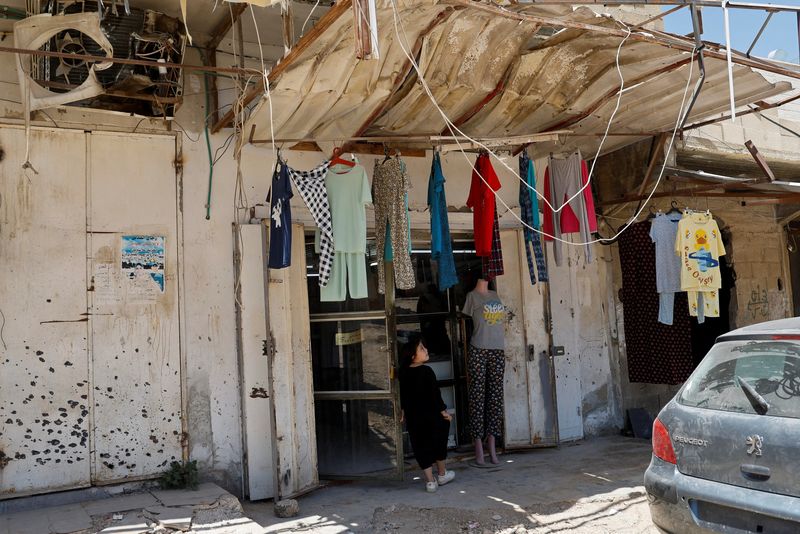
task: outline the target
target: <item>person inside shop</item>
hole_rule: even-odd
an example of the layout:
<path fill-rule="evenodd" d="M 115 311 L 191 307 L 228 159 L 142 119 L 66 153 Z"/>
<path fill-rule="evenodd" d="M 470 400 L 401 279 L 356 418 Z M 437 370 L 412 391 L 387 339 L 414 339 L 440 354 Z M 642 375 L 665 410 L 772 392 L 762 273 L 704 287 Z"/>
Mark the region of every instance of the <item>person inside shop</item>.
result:
<path fill-rule="evenodd" d="M 504 342 L 506 310 L 496 291 L 491 289 L 488 280 L 481 278 L 477 282 L 475 289 L 467 295 L 462 313 L 472 319 L 473 329 L 467 357 L 468 375 L 468 407 L 470 432 L 474 442 L 475 460 L 469 465 L 482 468 L 500 465 L 496 450 L 496 440 L 502 436 L 504 414 L 504 371 L 505 365 Z M 485 462 L 484 440 L 488 448 L 490 464 Z"/>
<path fill-rule="evenodd" d="M 400 372 L 401 418 L 406 424 L 415 458 L 423 473 L 426 484 L 426 491 L 430 493 L 436 492 L 439 486 L 447 484 L 454 479 L 455 473 L 446 469 L 447 447 L 451 417 L 442 398 L 433 369 L 425 364 L 429 359 L 429 355 L 421 337 L 415 336 L 401 348 L 400 359 Z M 433 477 L 433 463 L 436 463 L 438 475 Z"/>
<path fill-rule="evenodd" d="M 452 349 L 447 327 L 447 318 L 441 314 L 448 311 L 447 293 L 439 291 L 435 283 L 428 283 L 423 285 L 423 290 L 418 299 L 417 306 L 417 312 L 420 316 L 420 330 L 423 338 L 428 344 L 429 351 L 434 355 L 448 355 Z"/>

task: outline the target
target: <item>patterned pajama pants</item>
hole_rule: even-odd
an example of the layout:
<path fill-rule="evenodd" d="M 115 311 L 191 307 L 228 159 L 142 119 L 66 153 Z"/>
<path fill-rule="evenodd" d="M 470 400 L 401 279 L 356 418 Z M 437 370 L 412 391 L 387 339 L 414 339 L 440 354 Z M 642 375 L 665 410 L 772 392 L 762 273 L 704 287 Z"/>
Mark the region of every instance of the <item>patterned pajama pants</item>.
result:
<path fill-rule="evenodd" d="M 501 437 L 503 428 L 504 396 L 504 383 L 503 379 L 505 363 L 504 350 L 480 349 L 470 345 L 468 355 L 468 369 L 469 375 L 468 390 L 469 420 L 470 432 L 473 439 L 482 439 L 489 435 Z"/>

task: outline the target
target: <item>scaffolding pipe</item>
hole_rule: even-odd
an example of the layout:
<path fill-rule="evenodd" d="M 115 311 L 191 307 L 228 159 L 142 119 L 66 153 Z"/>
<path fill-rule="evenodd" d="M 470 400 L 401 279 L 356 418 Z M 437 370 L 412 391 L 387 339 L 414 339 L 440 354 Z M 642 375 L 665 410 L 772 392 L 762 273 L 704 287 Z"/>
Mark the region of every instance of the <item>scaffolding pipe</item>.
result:
<path fill-rule="evenodd" d="M 703 52 L 704 46 L 700 33 L 699 20 L 699 8 L 693 4 L 691 10 L 695 44 L 695 52 L 697 53 L 700 76 L 694 90 L 689 104 L 680 122 L 679 130 L 682 130 L 696 102 L 702 88 L 706 75 Z"/>
<path fill-rule="evenodd" d="M 728 0 L 724 0 L 723 3 L 724 30 L 725 30 L 727 67 L 728 73 L 729 94 L 731 113 L 731 122 L 735 122 L 735 101 L 733 75 L 733 68 L 731 46 L 730 29 L 728 5 Z"/>

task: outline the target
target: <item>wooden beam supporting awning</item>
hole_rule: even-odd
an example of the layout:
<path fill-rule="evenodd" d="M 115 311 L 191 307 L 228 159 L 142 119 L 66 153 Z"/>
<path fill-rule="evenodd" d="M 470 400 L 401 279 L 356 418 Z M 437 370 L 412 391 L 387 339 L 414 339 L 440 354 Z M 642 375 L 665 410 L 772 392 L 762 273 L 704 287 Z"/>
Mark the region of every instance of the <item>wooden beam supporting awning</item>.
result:
<path fill-rule="evenodd" d="M 304 35 L 285 57 L 274 66 L 269 73 L 266 80 L 267 83 L 274 83 L 277 79 L 308 48 L 337 20 L 344 14 L 349 12 L 352 0 L 340 0 Z M 248 105 L 265 91 L 265 81 L 263 78 L 243 96 L 243 107 Z M 234 118 L 236 112 L 232 108 L 210 129 L 214 133 L 230 124 Z"/>

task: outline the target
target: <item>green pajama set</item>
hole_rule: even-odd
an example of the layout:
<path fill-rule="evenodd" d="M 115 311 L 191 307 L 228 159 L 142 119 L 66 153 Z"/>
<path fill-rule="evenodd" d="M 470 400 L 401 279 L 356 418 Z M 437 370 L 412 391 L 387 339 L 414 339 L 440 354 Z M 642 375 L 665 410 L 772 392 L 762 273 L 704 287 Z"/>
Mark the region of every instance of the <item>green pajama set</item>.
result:
<path fill-rule="evenodd" d="M 363 166 L 357 165 L 351 168 L 344 165 L 334 165 L 329 170 L 325 178 L 325 182 L 330 205 L 335 251 L 330 279 L 327 285 L 321 288 L 320 300 L 324 302 L 338 302 L 346 300 L 348 288 L 351 299 L 367 298 L 368 294 L 366 266 L 366 216 L 365 207 L 372 202 L 369 180 Z"/>

